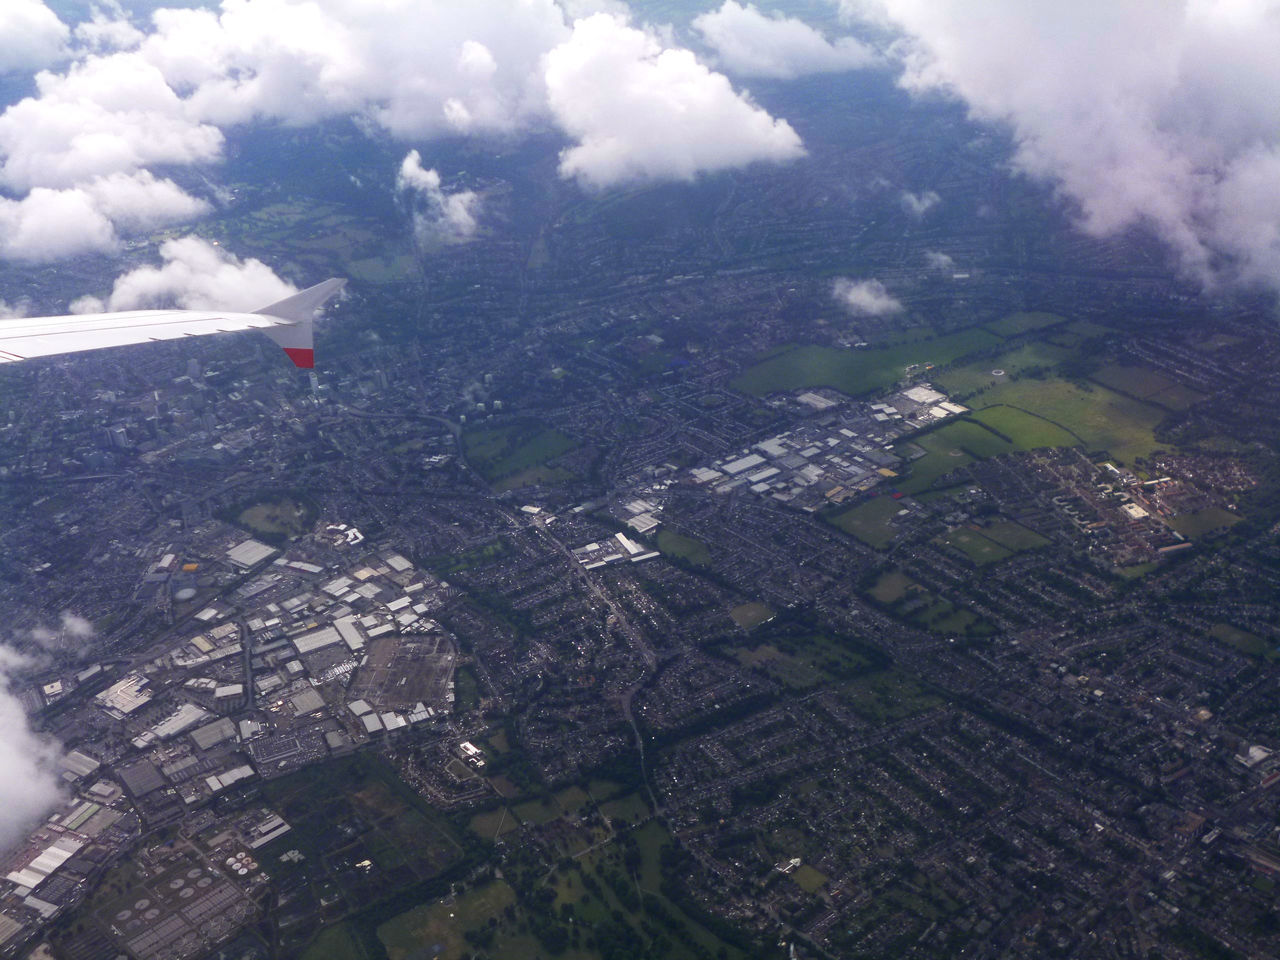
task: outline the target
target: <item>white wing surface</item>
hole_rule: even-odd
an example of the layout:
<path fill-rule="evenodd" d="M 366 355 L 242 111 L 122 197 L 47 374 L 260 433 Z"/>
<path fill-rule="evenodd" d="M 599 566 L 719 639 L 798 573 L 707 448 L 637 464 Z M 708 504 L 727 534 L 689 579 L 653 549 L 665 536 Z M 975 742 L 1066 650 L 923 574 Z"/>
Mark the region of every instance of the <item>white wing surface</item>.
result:
<path fill-rule="evenodd" d="M 0 363 L 81 351 L 253 329 L 260 329 L 281 346 L 297 367 L 310 369 L 314 366 L 313 321 L 315 311 L 344 287 L 345 280 L 335 278 L 323 282 L 277 303 L 251 313 L 190 310 L 151 310 L 22 319 L 0 322 Z"/>

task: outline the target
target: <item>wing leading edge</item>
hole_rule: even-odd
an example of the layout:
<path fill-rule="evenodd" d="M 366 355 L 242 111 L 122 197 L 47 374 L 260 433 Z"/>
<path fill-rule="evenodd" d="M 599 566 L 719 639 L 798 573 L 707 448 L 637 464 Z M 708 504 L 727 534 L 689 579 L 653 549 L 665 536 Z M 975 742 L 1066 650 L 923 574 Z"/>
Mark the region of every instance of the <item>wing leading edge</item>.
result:
<path fill-rule="evenodd" d="M 313 324 L 315 312 L 342 289 L 346 281 L 335 277 L 252 313 L 187 310 L 152 310 L 23 319 L 0 322 L 0 363 L 61 354 L 194 336 L 258 329 L 280 345 L 296 366 L 307 369 L 314 367 Z"/>

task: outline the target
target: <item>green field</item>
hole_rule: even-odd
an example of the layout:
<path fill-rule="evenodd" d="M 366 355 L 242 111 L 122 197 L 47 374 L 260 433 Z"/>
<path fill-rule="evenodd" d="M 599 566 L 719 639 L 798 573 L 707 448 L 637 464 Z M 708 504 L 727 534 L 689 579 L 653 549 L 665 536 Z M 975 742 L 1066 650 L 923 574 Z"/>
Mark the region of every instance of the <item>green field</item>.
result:
<path fill-rule="evenodd" d="M 326 890 L 340 898 L 330 914 L 356 913 L 387 900 L 406 888 L 435 878 L 462 859 L 463 849 L 449 824 L 396 775 L 392 768 L 367 752 L 321 763 L 262 785 L 263 798 L 291 825 L 292 831 L 260 849 L 261 862 L 272 865 L 272 876 L 304 880 L 316 891 Z M 340 933 L 329 933 L 324 948 L 338 950 L 347 939 Z M 296 848 L 305 858 L 297 864 L 281 862 L 278 855 Z M 307 956 L 322 957 L 314 943 Z M 346 956 L 359 957 L 364 954 L 347 951 Z"/>
<path fill-rule="evenodd" d="M 531 474 L 527 473 L 544 467 L 547 462 L 577 447 L 577 442 L 555 429 L 529 424 L 512 424 L 504 426 L 467 431 L 463 436 L 463 447 L 468 463 L 491 483 L 520 477 L 523 483 L 548 482 L 561 478 L 552 472 Z"/>
<path fill-rule="evenodd" d="M 1015 407 L 999 405 L 987 407 L 971 415 L 974 420 L 1007 437 L 1012 441 L 1010 449 L 1022 451 L 1053 447 L 1068 447 L 1080 444 L 1082 440 L 1069 430 L 1040 416 Z"/>
<path fill-rule="evenodd" d="M 1014 552 L 1037 549 L 1049 544 L 1049 540 L 1037 533 L 1015 522 L 1009 521 L 1000 521 L 982 528 L 981 532 L 985 537 Z"/>
<path fill-rule="evenodd" d="M 939 478 L 976 460 L 996 456 L 1014 449 L 1012 445 L 979 423 L 961 419 L 913 439 L 909 443 L 924 449 L 926 455 L 910 462 L 910 477 L 898 483 L 898 489 L 909 494 L 919 493 L 931 488 Z M 897 451 L 901 456 L 908 447 L 905 443 Z"/>
<path fill-rule="evenodd" d="M 817 893 L 827 881 L 827 877 L 812 866 L 805 864 L 798 868 L 790 875 L 792 880 L 806 892 L 812 894 Z"/>
<path fill-rule="evenodd" d="M 832 524 L 877 549 L 885 549 L 897 535 L 898 530 L 893 521 L 904 507 L 900 502 L 888 496 L 877 496 L 851 508 L 827 517 Z"/>
<path fill-rule="evenodd" d="M 748 630 L 768 621 L 774 617 L 774 611 L 764 604 L 756 602 L 752 602 L 739 605 L 730 610 L 730 615 L 734 622 L 740 627 Z"/>
<path fill-rule="evenodd" d="M 971 416 L 1009 436 L 1020 449 L 1061 445 L 1067 436 L 1074 434 L 1092 451 L 1106 451 L 1114 458 L 1127 465 L 1139 457 L 1146 457 L 1161 446 L 1154 437 L 1154 430 L 1167 414 L 1160 408 L 1119 394 L 1100 386 L 1083 387 L 1064 379 L 1023 379 L 996 386 L 982 395 L 984 405 Z M 1014 408 L 1048 423 L 1040 423 L 1006 413 L 992 413 L 990 409 L 1001 405 Z"/>
<path fill-rule="evenodd" d="M 843 688 L 841 697 L 855 713 L 874 723 L 883 723 L 904 719 L 934 708 L 942 704 L 942 700 L 924 689 L 911 679 L 895 671 L 891 670 L 874 674 L 854 682 Z"/>
<path fill-rule="evenodd" d="M 1228 510 L 1218 507 L 1210 507 L 1205 509 L 1172 517 L 1166 521 L 1170 527 L 1190 540 L 1234 526 L 1241 518 Z"/>
<path fill-rule="evenodd" d="M 398 915 L 379 926 L 376 933 L 390 960 L 453 960 L 479 956 L 516 960 L 558 957 L 567 960 L 605 960 L 612 957 L 641 956 L 688 960 L 716 957 L 745 960 L 744 952 L 720 939 L 663 894 L 662 849 L 670 843 L 669 833 L 652 821 L 592 851 L 562 861 L 552 873 L 527 871 L 517 863 L 504 869 L 505 878 L 488 880 L 447 900 L 423 904 Z"/>
<path fill-rule="evenodd" d="M 957 528 L 940 537 L 939 541 L 958 550 L 980 567 L 1008 558 L 1013 555 L 1012 551 L 970 528 Z"/>
<path fill-rule="evenodd" d="M 658 532 L 656 544 L 660 552 L 668 556 L 680 558 L 695 566 L 705 567 L 710 565 L 711 557 L 706 544 L 699 540 L 679 534 L 669 529 L 663 529 Z"/>
<path fill-rule="evenodd" d="M 918 584 L 900 570 L 894 570 L 882 574 L 869 592 L 870 596 L 877 601 L 884 604 L 893 604 L 904 598 L 914 588 L 918 588 Z"/>
<path fill-rule="evenodd" d="M 873 664 L 853 644 L 825 634 L 810 634 L 803 636 L 784 635 L 776 637 L 773 643 L 750 648 L 738 648 L 732 652 L 744 666 L 758 666 L 771 676 L 792 689 L 808 689 L 825 682 L 840 682 L 864 675 L 873 668 Z"/>
<path fill-rule="evenodd" d="M 775 392 L 825 386 L 856 396 L 888 387 L 903 378 L 909 364 L 942 366 L 977 350 L 988 349 L 1001 343 L 1001 338 L 980 328 L 971 328 L 960 332 L 918 341 L 877 348 L 850 350 L 816 346 L 797 346 L 776 354 L 745 370 L 731 383 L 735 389 L 758 396 Z"/>
<path fill-rule="evenodd" d="M 1092 379 L 1105 387 L 1172 410 L 1183 410 L 1202 399 L 1204 395 L 1155 370 L 1144 367 L 1113 364 L 1102 367 L 1093 374 Z"/>
<path fill-rule="evenodd" d="M 508 808 L 503 807 L 496 810 L 478 814 L 471 818 L 470 829 L 485 840 L 491 840 L 515 830 L 519 825 L 519 821 Z"/>
<path fill-rule="evenodd" d="M 994 358 L 986 357 L 942 371 L 934 378 L 941 390 L 962 398 L 1011 382 L 1014 376 L 1037 370 L 1046 373 L 1074 355 L 1072 350 L 1044 341 L 1036 341 L 1001 354 Z M 1000 376 L 993 374 L 995 370 L 1003 371 Z"/>
<path fill-rule="evenodd" d="M 1211 636 L 1247 655 L 1257 657 L 1266 657 L 1270 659 L 1280 658 L 1271 645 L 1256 635 L 1225 623 L 1219 623 L 1212 626 L 1210 630 Z"/>
<path fill-rule="evenodd" d="M 1059 315 L 1041 312 L 1018 312 L 993 322 L 984 325 L 985 329 L 1003 337 L 1011 337 L 1067 322 L 1065 318 Z"/>

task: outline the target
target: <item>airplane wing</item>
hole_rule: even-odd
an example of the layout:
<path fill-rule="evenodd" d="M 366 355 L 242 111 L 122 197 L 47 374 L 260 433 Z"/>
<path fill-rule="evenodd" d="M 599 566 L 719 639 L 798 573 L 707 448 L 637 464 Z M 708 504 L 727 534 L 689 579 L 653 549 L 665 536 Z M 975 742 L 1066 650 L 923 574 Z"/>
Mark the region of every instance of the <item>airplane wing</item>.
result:
<path fill-rule="evenodd" d="M 281 346 L 297 367 L 308 369 L 314 367 L 313 320 L 315 312 L 342 289 L 346 281 L 335 277 L 252 313 L 191 310 L 151 310 L 22 319 L 0 322 L 0 363 L 81 351 L 253 329 L 259 329 Z"/>

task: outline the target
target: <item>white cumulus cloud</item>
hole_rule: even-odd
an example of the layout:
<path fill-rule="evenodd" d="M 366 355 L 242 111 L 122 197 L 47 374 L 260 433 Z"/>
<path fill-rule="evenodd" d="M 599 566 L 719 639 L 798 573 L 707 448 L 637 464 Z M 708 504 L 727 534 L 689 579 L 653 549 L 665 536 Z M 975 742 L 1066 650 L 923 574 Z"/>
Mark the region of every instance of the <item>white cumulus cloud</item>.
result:
<path fill-rule="evenodd" d="M 909 191 L 903 191 L 900 198 L 904 210 L 915 219 L 919 219 L 936 206 L 941 203 L 941 196 L 935 191 L 929 190 L 917 194 Z"/>
<path fill-rule="evenodd" d="M 926 251 L 924 254 L 927 266 L 932 270 L 940 271 L 951 271 L 955 266 L 954 258 L 944 252 L 936 251 Z"/>
<path fill-rule="evenodd" d="M 785 120 L 776 119 L 733 89 L 727 78 L 705 67 L 688 49 L 666 48 L 652 32 L 632 27 L 609 14 L 597 14 L 576 22 L 571 38 L 551 51 L 546 57 L 546 81 L 552 114 L 563 129 L 579 143 L 561 154 L 560 172 L 594 188 L 631 180 L 691 180 L 700 172 L 714 171 L 759 161 L 786 162 L 804 155 L 800 138 Z"/>
<path fill-rule="evenodd" d="M 1137 0 L 1125 3 L 1095 0 L 1050 4 L 1008 0 L 842 0 L 851 15 L 871 17 L 898 30 L 903 85 L 914 91 L 946 91 L 962 99 L 977 119 L 1007 124 L 1017 140 L 1015 166 L 1026 174 L 1054 183 L 1078 205 L 1082 227 L 1099 236 L 1147 224 L 1172 248 L 1186 272 L 1208 284 L 1226 280 L 1264 283 L 1275 289 L 1280 272 L 1280 59 L 1280 7 L 1272 0 Z"/>
<path fill-rule="evenodd" d="M 732 0 L 726 0 L 720 9 L 702 14 L 693 20 L 692 25 L 715 52 L 720 65 L 735 75 L 788 79 L 814 73 L 839 72 L 873 66 L 882 62 L 880 56 L 870 47 L 853 37 L 841 37 L 832 42 L 814 28 L 800 20 L 778 14 L 766 15 L 749 3 L 744 6 Z"/>
<path fill-rule="evenodd" d="M 837 278 L 833 284 L 832 292 L 836 300 L 856 315 L 871 317 L 887 316 L 901 312 L 904 308 L 901 302 L 891 295 L 881 281 L 873 279 L 861 280 L 856 281 L 848 278 Z"/>
<path fill-rule="evenodd" d="M 66 47 L 70 34 L 68 27 L 40 0 L 5 0 L 0 5 L 0 73 L 17 70 L 38 68 L 50 65 L 64 58 L 67 54 Z"/>
<path fill-rule="evenodd" d="M 32 661 L 9 646 L 0 646 L 0 722 L 6 733 L 0 740 L 0 849 L 10 849 L 54 806 L 60 797 L 57 763 L 59 751 L 56 745 L 32 731 L 21 703 L 11 690 L 11 676 Z"/>
<path fill-rule="evenodd" d="M 478 229 L 477 216 L 480 200 L 474 191 L 444 192 L 437 170 L 423 168 L 419 152 L 413 149 L 405 158 L 399 170 L 396 183 L 397 191 L 410 193 L 418 198 L 419 204 L 413 211 L 414 233 L 419 243 L 424 246 L 461 243 L 471 239 Z"/>
<path fill-rule="evenodd" d="M 261 260 L 240 259 L 196 236 L 165 241 L 159 248 L 162 265 L 138 267 L 118 277 L 109 296 L 105 301 L 90 297 L 82 298 L 72 304 L 72 313 L 86 313 L 146 308 L 223 309 L 238 311 L 254 311 L 296 293 L 298 288 L 281 278 Z"/>

